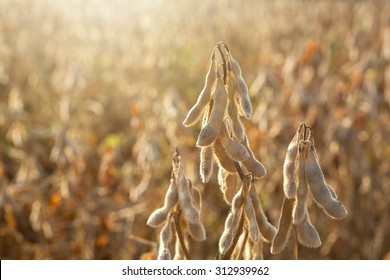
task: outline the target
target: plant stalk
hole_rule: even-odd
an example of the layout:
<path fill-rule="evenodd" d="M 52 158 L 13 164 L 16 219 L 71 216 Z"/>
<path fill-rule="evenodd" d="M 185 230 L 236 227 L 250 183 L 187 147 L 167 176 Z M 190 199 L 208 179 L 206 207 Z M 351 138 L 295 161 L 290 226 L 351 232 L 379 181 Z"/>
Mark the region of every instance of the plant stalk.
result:
<path fill-rule="evenodd" d="M 190 255 L 185 245 L 185 244 L 181 228 L 180 223 L 180 216 L 182 212 L 181 208 L 180 210 L 177 211 L 173 213 L 172 218 L 173 218 L 176 232 L 179 239 L 180 244 L 185 255 L 187 260 L 191 260 Z"/>

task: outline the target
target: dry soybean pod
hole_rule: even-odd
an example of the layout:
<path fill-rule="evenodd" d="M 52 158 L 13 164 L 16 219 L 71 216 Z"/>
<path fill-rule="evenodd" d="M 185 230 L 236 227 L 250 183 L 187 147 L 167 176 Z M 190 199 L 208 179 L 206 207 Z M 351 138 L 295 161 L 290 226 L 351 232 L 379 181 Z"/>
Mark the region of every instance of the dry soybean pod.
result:
<path fill-rule="evenodd" d="M 235 80 L 231 71 L 229 71 L 229 77 L 227 86 L 228 98 L 227 110 L 228 114 L 232 121 L 232 125 L 233 135 L 236 140 L 240 142 L 244 139 L 245 130 L 241 121 L 239 117 L 238 106 L 235 100 Z"/>
<path fill-rule="evenodd" d="M 301 223 L 297 225 L 297 227 L 298 241 L 303 245 L 307 247 L 313 248 L 317 248 L 321 246 L 321 241 L 319 235 L 317 231 L 310 221 L 309 216 L 307 209 L 306 209 L 304 218 L 303 219 Z"/>
<path fill-rule="evenodd" d="M 224 197 L 226 201 L 225 195 L 226 189 L 225 174 L 226 170 L 220 166 L 219 165 L 218 172 L 218 183 L 220 187 L 220 189 L 224 196 Z"/>
<path fill-rule="evenodd" d="M 180 162 L 181 158 L 179 154 L 177 148 L 176 151 L 173 155 L 172 158 L 172 177 L 177 178 L 178 178 Z"/>
<path fill-rule="evenodd" d="M 160 243 L 158 256 L 158 260 L 170 260 L 171 258 L 171 254 L 168 247 L 170 241 L 172 237 L 172 233 L 171 222 L 172 221 L 168 220 L 167 221 L 162 229 L 160 233 Z"/>
<path fill-rule="evenodd" d="M 247 219 L 248 225 L 249 237 L 254 241 L 258 241 L 259 239 L 260 233 L 259 226 L 257 222 L 254 207 L 252 203 L 252 201 L 251 196 L 247 196 L 245 200 L 245 214 Z"/>
<path fill-rule="evenodd" d="M 330 185 L 326 184 L 329 191 L 334 199 L 338 199 L 338 197 L 334 190 L 333 189 Z"/>
<path fill-rule="evenodd" d="M 222 166 L 218 165 L 218 170 L 217 181 L 221 188 L 221 190 L 225 188 L 226 187 L 224 181 L 224 175 L 226 171 Z"/>
<path fill-rule="evenodd" d="M 200 158 L 200 175 L 203 183 L 207 183 L 210 179 L 212 174 L 213 168 L 213 148 L 212 146 L 208 146 L 206 147 L 201 147 Z"/>
<path fill-rule="evenodd" d="M 214 154 L 218 161 L 220 166 L 226 170 L 232 173 L 236 172 L 236 169 L 233 160 L 231 159 L 222 145 L 219 139 L 217 139 L 213 146 L 214 148 Z"/>
<path fill-rule="evenodd" d="M 188 222 L 191 223 L 199 223 L 200 221 L 199 211 L 197 210 L 193 204 L 191 195 L 190 190 L 190 186 L 186 178 L 185 179 L 183 168 L 181 162 L 180 164 L 178 178 L 178 199 L 184 215 Z"/>
<path fill-rule="evenodd" d="M 271 242 L 273 239 L 277 231 L 275 227 L 270 223 L 269 222 L 263 210 L 261 205 L 260 200 L 257 194 L 254 186 L 252 186 L 250 192 L 250 196 L 255 212 L 257 223 L 259 227 L 260 231 L 261 234 L 266 242 Z"/>
<path fill-rule="evenodd" d="M 244 140 L 240 143 L 245 147 L 249 154 L 249 156 L 246 160 L 242 161 L 242 162 L 246 169 L 250 172 L 256 177 L 260 178 L 266 175 L 266 170 L 264 166 L 261 162 L 256 159 L 251 149 L 250 148 L 248 139 L 246 135 L 244 135 Z"/>
<path fill-rule="evenodd" d="M 226 220 L 225 225 L 224 231 L 221 236 L 219 242 L 219 251 L 222 255 L 226 253 L 232 244 L 235 233 L 237 228 L 239 224 L 239 217 L 240 219 L 242 209 L 240 209 L 235 212 L 230 212 Z"/>
<path fill-rule="evenodd" d="M 237 192 L 238 177 L 238 173 L 237 172 L 233 173 L 231 173 L 227 171 L 222 168 L 220 168 L 219 172 L 221 182 L 220 182 L 222 193 L 223 191 L 224 197 L 226 202 L 230 205 L 233 199 L 233 198 Z"/>
<path fill-rule="evenodd" d="M 158 254 L 157 259 L 158 260 L 171 260 L 171 254 L 168 248 L 164 247 L 163 247 L 160 245 Z"/>
<path fill-rule="evenodd" d="M 250 100 L 248 96 L 248 88 L 243 78 L 241 78 L 237 80 L 236 81 L 237 86 L 236 87 L 236 99 L 239 105 L 238 109 L 239 108 L 241 113 L 246 119 L 250 119 L 252 117 L 253 113 L 252 105 Z"/>
<path fill-rule="evenodd" d="M 188 178 L 187 180 L 190 186 L 190 190 L 193 203 L 196 208 L 200 211 L 202 206 L 201 202 L 201 194 L 199 190 L 199 189 L 192 185 L 192 183 Z"/>
<path fill-rule="evenodd" d="M 232 204 L 232 210 L 233 212 L 238 210 L 243 204 L 242 187 L 241 187 L 239 191 L 236 194 L 233 199 Z"/>
<path fill-rule="evenodd" d="M 289 144 L 287 150 L 284 162 L 283 169 L 283 187 L 285 196 L 289 199 L 295 198 L 296 192 L 296 187 L 294 177 L 295 158 L 296 158 L 298 146 L 299 131 L 297 131 L 295 135 Z"/>
<path fill-rule="evenodd" d="M 319 164 L 315 149 L 313 144 L 310 147 L 305 169 L 306 175 L 306 181 L 310 188 L 313 198 L 320 207 L 323 208 L 324 212 L 334 219 L 342 219 L 347 215 L 347 211 L 340 201 L 336 199 L 335 195 L 331 194 L 335 192 L 329 188 L 326 182 L 323 173 Z"/>
<path fill-rule="evenodd" d="M 183 123 L 187 127 L 194 125 L 198 121 L 201 116 L 204 109 L 210 99 L 212 90 L 216 79 L 216 73 L 217 69 L 216 65 L 215 48 L 210 59 L 208 74 L 206 74 L 205 83 L 204 87 L 198 97 L 197 101 L 187 114 L 186 118 Z"/>
<path fill-rule="evenodd" d="M 223 121 L 226 106 L 227 102 L 227 96 L 223 81 L 223 79 L 218 78 L 216 87 L 212 95 L 213 101 L 213 106 L 211 109 L 210 115 L 208 121 L 208 123 L 204 126 L 199 135 L 196 144 L 198 147 L 202 147 L 211 145 L 217 137 L 221 128 Z"/>
<path fill-rule="evenodd" d="M 291 229 L 292 221 L 292 212 L 294 204 L 294 200 L 284 197 L 283 203 L 281 211 L 281 214 L 278 225 L 278 230 L 275 236 L 272 241 L 271 252 L 272 254 L 276 254 L 282 251 L 285 247 L 289 237 Z"/>
<path fill-rule="evenodd" d="M 198 241 L 202 241 L 206 239 L 206 233 L 203 225 L 199 220 L 199 223 L 189 223 L 188 228 L 189 226 L 189 232 L 193 239 Z M 188 180 L 189 184 L 190 184 L 191 194 L 194 205 L 200 213 L 202 206 L 201 194 L 200 191 L 194 186 L 192 186 L 192 184 L 190 180 Z"/>
<path fill-rule="evenodd" d="M 199 223 L 194 223 L 196 224 L 189 223 L 189 232 L 192 238 L 197 241 L 204 241 L 206 238 L 206 232 L 204 227 L 203 224 Z"/>
<path fill-rule="evenodd" d="M 247 85 L 244 79 L 243 78 L 241 69 L 239 64 L 233 57 L 230 51 L 225 44 L 225 47 L 228 53 L 232 72 L 234 76 L 236 84 L 236 95 L 238 99 L 238 103 L 243 114 L 246 119 L 250 119 L 252 116 L 253 112 L 252 105 L 249 98 Z"/>
<path fill-rule="evenodd" d="M 167 217 L 169 212 L 174 206 L 177 202 L 178 200 L 178 196 L 176 184 L 174 178 L 171 178 L 170 186 L 169 187 L 165 196 L 164 206 L 160 208 L 155 210 L 149 217 L 147 223 L 149 226 L 156 227 L 160 225 Z"/>
<path fill-rule="evenodd" d="M 232 203 L 232 209 L 227 218 L 225 222 L 225 226 L 224 231 L 220 238 L 219 243 L 219 251 L 221 255 L 225 254 L 230 247 L 233 241 L 236 232 L 239 225 L 239 221 L 241 216 L 241 211 L 243 211 L 242 207 L 241 207 L 243 203 L 242 192 L 242 188 L 235 196 Z"/>
<path fill-rule="evenodd" d="M 296 194 L 295 202 L 293 210 L 293 223 L 296 225 L 300 223 L 304 217 L 306 206 L 306 200 L 308 188 L 305 177 L 305 164 L 306 160 L 307 152 L 309 148 L 310 142 L 301 140 L 298 145 L 298 152 L 295 165 L 295 177 L 297 189 Z"/>
<path fill-rule="evenodd" d="M 222 145 L 225 149 L 225 150 L 231 159 L 235 161 L 243 161 L 249 158 L 249 154 L 246 148 L 240 143 L 232 139 L 229 135 L 229 133 L 227 127 L 230 126 L 231 122 L 230 118 L 227 117 L 222 125 L 218 139 L 220 140 Z"/>

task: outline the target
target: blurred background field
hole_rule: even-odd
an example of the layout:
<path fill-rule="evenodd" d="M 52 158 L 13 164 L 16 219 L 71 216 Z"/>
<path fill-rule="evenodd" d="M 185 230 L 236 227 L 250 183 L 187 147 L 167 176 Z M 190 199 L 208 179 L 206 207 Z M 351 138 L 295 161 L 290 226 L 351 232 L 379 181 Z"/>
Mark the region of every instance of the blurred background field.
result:
<path fill-rule="evenodd" d="M 183 128 L 182 121 L 202 89 L 210 53 L 218 41 L 225 41 L 241 65 L 245 79 L 249 86 L 254 112 L 253 120 L 245 122 L 252 149 L 268 170 L 267 176 L 257 181 L 257 189 L 269 220 L 277 226 L 282 199 L 282 167 L 287 146 L 302 121 L 313 127 L 317 150 L 325 176 L 349 212 L 348 218 L 340 221 L 331 220 L 315 205 L 310 206 L 311 219 L 320 234 L 323 244 L 319 250 L 300 248 L 300 259 L 390 259 L 390 1 L 384 1 L 164 1 L 86 0 L 56 1 L 0 0 L 0 259 L 153 259 L 159 232 L 145 224 L 149 214 L 161 205 L 169 183 L 172 155 L 177 146 L 185 161 L 187 175 L 202 192 L 204 209 L 202 216 L 207 232 L 207 240 L 192 247 L 191 255 L 196 259 L 213 259 L 217 253 L 219 240 L 229 208 L 224 202 L 214 174 L 210 183 L 203 185 L 198 177 L 199 150 L 194 146 L 200 127 Z M 291 259 L 291 248 L 272 256 L 266 243 L 264 250 L 265 259 Z"/>

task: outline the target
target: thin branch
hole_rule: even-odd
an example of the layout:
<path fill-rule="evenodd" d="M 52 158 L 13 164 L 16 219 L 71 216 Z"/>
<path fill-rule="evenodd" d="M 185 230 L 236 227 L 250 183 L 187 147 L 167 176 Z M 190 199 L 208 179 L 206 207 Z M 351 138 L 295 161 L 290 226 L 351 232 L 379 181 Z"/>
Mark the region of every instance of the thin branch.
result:
<path fill-rule="evenodd" d="M 153 242 L 149 240 L 136 236 L 132 234 L 129 234 L 127 238 L 130 240 L 132 240 L 141 244 L 152 247 L 156 247 L 157 246 L 156 242 Z"/>
<path fill-rule="evenodd" d="M 244 234 L 244 239 L 242 243 L 241 247 L 237 255 L 236 260 L 240 260 L 239 259 L 242 254 L 246 243 L 248 238 L 248 231 L 246 228 L 244 231 L 245 236 Z"/>
<path fill-rule="evenodd" d="M 245 176 L 245 174 L 240 165 L 237 161 L 233 161 L 233 162 L 238 173 L 240 177 L 241 181 L 243 181 L 244 182 L 246 174 Z"/>
<path fill-rule="evenodd" d="M 297 232 L 297 226 L 295 225 L 293 225 L 292 232 L 293 249 L 292 258 L 294 260 L 298 260 L 299 258 L 299 248 Z"/>
<path fill-rule="evenodd" d="M 189 253 L 185 245 L 184 239 L 182 233 L 180 223 L 180 216 L 182 211 L 181 210 L 175 211 L 177 212 L 172 213 L 172 219 L 173 217 L 176 232 L 179 239 L 180 244 L 185 255 L 187 260 L 191 260 Z"/>

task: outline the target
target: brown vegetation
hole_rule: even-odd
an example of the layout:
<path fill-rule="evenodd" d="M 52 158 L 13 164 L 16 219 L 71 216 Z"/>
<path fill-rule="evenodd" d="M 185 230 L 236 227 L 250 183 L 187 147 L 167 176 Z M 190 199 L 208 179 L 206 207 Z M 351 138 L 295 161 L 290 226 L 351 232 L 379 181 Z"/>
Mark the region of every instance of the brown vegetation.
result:
<path fill-rule="evenodd" d="M 203 86 L 211 51 L 218 41 L 226 42 L 239 63 L 248 88 L 253 111 L 252 119 L 243 122 L 251 149 L 267 170 L 267 175 L 257 180 L 256 187 L 265 215 L 273 225 L 277 226 L 284 196 L 283 181 L 283 165 L 288 145 L 302 121 L 313 128 L 318 159 L 325 178 L 347 210 L 349 215 L 343 220 L 332 220 L 307 199 L 311 221 L 321 237 L 322 247 L 315 249 L 299 247 L 300 259 L 389 259 L 390 249 L 390 23 L 388 1 L 318 1 L 314 4 L 304 1 L 248 1 L 244 4 L 232 1 L 131 1 L 117 0 L 108 2 L 93 0 L 50 1 L 0 0 L 0 259 L 155 259 L 159 232 L 145 224 L 151 213 L 164 204 L 164 197 L 170 183 L 172 155 L 177 147 L 184 162 L 186 175 L 202 194 L 201 220 L 206 230 L 207 240 L 190 245 L 192 259 L 214 259 L 229 211 L 218 185 L 217 172 L 211 173 L 208 183 L 202 183 L 199 173 L 200 149 L 195 146 L 201 127 L 185 128 L 182 124 L 188 111 L 195 102 Z M 282 253 L 271 255 L 270 244 L 264 243 L 264 259 L 290 259 L 295 243 L 289 242 Z"/>

